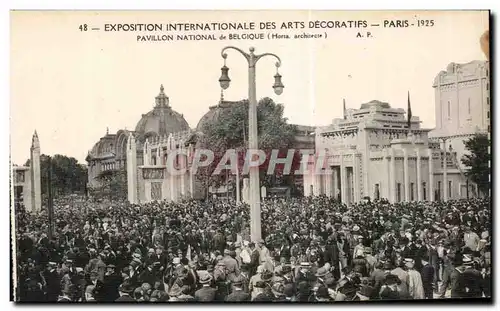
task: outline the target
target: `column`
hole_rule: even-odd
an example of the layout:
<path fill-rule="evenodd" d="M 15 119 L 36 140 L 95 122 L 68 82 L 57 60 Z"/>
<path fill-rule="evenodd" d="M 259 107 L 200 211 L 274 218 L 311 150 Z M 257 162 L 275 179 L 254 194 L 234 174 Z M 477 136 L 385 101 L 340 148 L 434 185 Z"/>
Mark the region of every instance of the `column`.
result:
<path fill-rule="evenodd" d="M 338 195 L 339 183 L 339 175 L 338 168 L 336 167 L 334 168 L 332 168 L 333 186 L 332 195 L 336 201 L 338 199 Z"/>
<path fill-rule="evenodd" d="M 327 197 L 332 197 L 332 177 L 333 172 L 331 168 L 329 167 L 328 167 L 323 176 L 324 176 L 324 181 L 325 181 L 324 185 L 325 193 Z"/>
<path fill-rule="evenodd" d="M 358 159 L 356 151 L 355 153 L 354 151 L 352 155 L 353 161 L 353 182 L 354 186 L 353 189 L 354 193 L 353 197 L 355 203 L 361 201 L 360 187 L 359 165 L 358 161 L 360 161 L 360 159 Z"/>
<path fill-rule="evenodd" d="M 347 187 L 346 189 L 347 183 L 347 179 L 346 168 L 344 164 L 344 154 L 342 151 L 340 154 L 340 171 L 341 195 L 341 199 L 342 203 L 346 203 L 346 205 L 349 201 L 347 197 Z"/>
<path fill-rule="evenodd" d="M 407 149 L 403 149 L 404 161 L 403 165 L 404 175 L 404 191 L 405 201 L 408 202 L 410 201 L 410 187 L 409 168 L 408 157 L 408 153 Z"/>
<path fill-rule="evenodd" d="M 446 201 L 448 200 L 448 189 L 447 170 L 447 158 L 448 160 L 447 153 L 447 148 L 446 139 L 443 139 L 444 156 L 442 156 L 443 162 L 443 192 L 444 190 L 443 196 L 443 200 Z"/>
<path fill-rule="evenodd" d="M 148 181 L 145 181 L 144 184 L 145 198 L 146 202 L 150 202 L 152 200 L 151 195 L 151 183 L 148 179 Z"/>
<path fill-rule="evenodd" d="M 416 153 L 417 161 L 416 159 L 417 173 L 417 199 L 418 201 L 422 201 L 422 189 L 421 170 L 421 164 L 420 149 L 418 148 L 416 149 Z"/>
<path fill-rule="evenodd" d="M 390 191 L 390 201 L 391 203 L 395 203 L 396 199 L 396 191 L 395 187 L 396 183 L 395 172 L 396 168 L 395 164 L 396 160 L 395 153 L 393 148 L 391 148 L 390 151 L 391 158 L 390 169 L 390 183 L 389 187 Z"/>
<path fill-rule="evenodd" d="M 389 150 L 385 147 L 383 154 L 383 166 L 385 169 L 385 178 L 384 183 L 379 185 L 380 193 L 380 197 L 383 198 L 390 199 L 390 193 L 391 193 L 390 189 L 391 181 L 389 157 Z"/>
<path fill-rule="evenodd" d="M 428 159 L 429 173 L 429 184 L 427 188 L 428 188 L 428 199 L 430 202 L 434 201 L 434 177 L 433 158 L 432 149 L 428 149 L 428 153 L 429 161 Z"/>

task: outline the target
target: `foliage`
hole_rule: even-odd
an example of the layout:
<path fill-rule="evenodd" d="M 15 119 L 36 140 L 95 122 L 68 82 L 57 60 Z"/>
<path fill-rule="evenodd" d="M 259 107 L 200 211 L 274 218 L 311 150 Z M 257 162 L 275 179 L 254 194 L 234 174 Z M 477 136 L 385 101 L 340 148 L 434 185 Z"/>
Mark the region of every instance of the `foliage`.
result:
<path fill-rule="evenodd" d="M 122 169 L 117 169 L 113 170 L 108 170 L 100 172 L 96 178 L 98 182 L 99 186 L 93 190 L 93 195 L 97 197 L 102 197 L 107 196 L 111 200 L 122 200 L 126 199 L 127 193 L 127 177 L 126 170 Z"/>
<path fill-rule="evenodd" d="M 54 196 L 64 195 L 78 193 L 85 193 L 87 180 L 87 167 L 84 165 L 79 163 L 75 158 L 57 154 L 52 157 L 52 188 Z M 48 180 L 49 156 L 42 154 L 40 157 L 40 166 L 42 194 L 43 196 L 47 196 L 48 192 Z M 30 160 L 26 160 L 25 166 L 30 166 Z"/>
<path fill-rule="evenodd" d="M 489 165 L 491 158 L 488 148 L 491 144 L 490 140 L 486 134 L 478 134 L 464 142 L 466 148 L 470 153 L 463 156 L 461 160 L 464 165 L 468 168 L 467 173 L 468 177 L 475 183 L 477 184 L 478 188 L 483 194 L 488 194 L 490 187 L 489 177 L 491 172 Z"/>
<path fill-rule="evenodd" d="M 238 156 L 238 167 L 242 172 L 245 160 L 245 154 L 248 144 L 248 100 L 242 100 L 233 104 L 229 107 L 219 108 L 219 112 L 216 116 L 203 125 L 202 129 L 203 134 L 198 140 L 197 148 L 210 149 L 214 154 L 214 160 L 211 165 L 203 168 L 199 168 L 197 174 L 198 179 L 208 188 L 208 186 L 220 186 L 225 180 L 225 173 L 218 176 L 212 176 L 212 174 L 225 153 L 227 149 L 236 149 Z M 292 146 L 297 130 L 296 126 L 287 123 L 287 119 L 283 117 L 284 108 L 282 104 L 277 104 L 271 99 L 266 97 L 259 101 L 257 109 L 258 131 L 258 137 L 259 149 L 266 153 L 266 161 L 260 167 L 261 175 L 265 175 L 262 183 L 267 184 L 266 180 L 275 177 L 266 175 L 265 176 L 272 149 L 279 149 L 279 157 L 285 157 L 288 149 Z M 277 165 L 275 173 L 279 175 L 285 165 Z M 300 158 L 297 151 L 294 163 L 300 163 Z"/>

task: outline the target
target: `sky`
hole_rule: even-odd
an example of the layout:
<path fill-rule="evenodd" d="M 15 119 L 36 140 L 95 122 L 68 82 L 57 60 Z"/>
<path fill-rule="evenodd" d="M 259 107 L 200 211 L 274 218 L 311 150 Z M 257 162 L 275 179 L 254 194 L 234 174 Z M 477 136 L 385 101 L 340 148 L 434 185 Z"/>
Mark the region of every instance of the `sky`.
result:
<path fill-rule="evenodd" d="M 375 99 L 387 102 L 394 108 L 407 108 L 407 91 L 411 94 L 412 114 L 421 118 L 423 127 L 434 128 L 434 91 L 432 87 L 433 78 L 451 62 L 462 63 L 486 59 L 479 46 L 479 38 L 489 26 L 487 12 L 471 11 L 364 11 L 139 11 L 133 12 L 19 11 L 11 13 L 10 123 L 11 135 L 11 156 L 13 163 L 22 164 L 28 159 L 32 133 L 37 130 L 42 153 L 72 156 L 83 163 L 88 151 L 106 132 L 115 133 L 120 129 L 134 129 L 141 116 L 152 109 L 162 83 L 172 108 L 183 115 L 193 129 L 210 107 L 220 100 L 219 76 L 223 61 L 220 54 L 223 47 L 233 45 L 247 51 L 252 45 L 257 53 L 276 53 L 283 63 L 279 71 L 286 89 L 279 97 L 272 90 L 275 60 L 269 57 L 262 58 L 257 65 L 257 98 L 268 96 L 285 106 L 285 115 L 291 123 L 318 126 L 330 124 L 334 118 L 342 116 L 342 101 L 345 97 L 347 108 L 358 108 L 361 104 Z M 277 22 L 300 21 L 305 22 L 328 21 L 366 20 L 370 24 L 383 24 L 384 20 L 433 21 L 433 27 L 417 27 L 397 28 L 369 27 L 365 29 L 308 29 L 211 32 L 218 37 L 223 33 L 290 34 L 315 33 L 324 35 L 319 39 L 234 40 L 198 41 L 137 42 L 135 32 L 103 32 L 104 23 L 242 22 Z M 246 60 L 235 51 L 229 51 L 227 61 L 232 85 L 224 93 L 225 100 L 238 100 L 248 97 L 248 74 Z M 102 29 L 98 31 L 79 31 L 79 24 Z M 365 36 L 368 30 L 373 37 L 356 38 L 358 31 Z"/>

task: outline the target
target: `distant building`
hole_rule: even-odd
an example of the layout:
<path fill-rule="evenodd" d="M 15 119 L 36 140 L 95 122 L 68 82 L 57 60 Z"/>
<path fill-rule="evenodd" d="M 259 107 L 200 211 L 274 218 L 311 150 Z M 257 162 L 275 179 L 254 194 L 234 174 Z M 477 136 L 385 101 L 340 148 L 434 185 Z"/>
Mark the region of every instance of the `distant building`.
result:
<path fill-rule="evenodd" d="M 32 144 L 30 150 L 30 166 L 13 166 L 13 194 L 15 206 L 24 206 L 27 212 L 40 212 L 42 207 L 41 188 L 40 155 L 40 145 L 38 136 L 36 130 L 32 138 Z"/>
<path fill-rule="evenodd" d="M 473 61 L 465 64 L 461 64 L 451 63 L 447 66 L 446 71 L 441 71 L 434 80 L 433 87 L 435 91 L 435 106 L 436 128 L 428 134 L 432 142 L 439 143 L 442 149 L 447 150 L 450 157 L 456 158 L 456 161 L 459 165 L 460 171 L 463 175 L 465 168 L 460 160 L 467 151 L 463 143 L 478 133 L 490 133 L 491 129 L 490 88 L 489 61 Z M 462 184 L 462 193 L 467 191 L 466 186 Z"/>
<path fill-rule="evenodd" d="M 115 134 L 106 133 L 93 147 L 88 153 L 86 160 L 88 164 L 88 184 L 90 188 L 96 187 L 100 184 L 98 177 L 102 172 L 112 170 L 125 170 L 127 166 L 127 143 L 131 134 L 137 142 L 137 157 L 136 162 L 139 166 L 144 164 L 143 151 L 144 144 L 147 140 L 151 141 L 155 139 L 177 133 L 190 131 L 189 126 L 183 115 L 173 110 L 169 102 L 169 98 L 165 95 L 163 86 L 161 86 L 159 95 L 155 99 L 155 105 L 153 109 L 147 113 L 142 115 L 133 132 L 125 129 L 120 130 Z"/>
<path fill-rule="evenodd" d="M 102 172 L 112 170 L 126 170 L 128 187 L 128 200 L 133 203 L 141 203 L 160 200 L 169 200 L 176 201 L 182 198 L 203 198 L 206 194 L 206 189 L 202 188 L 201 183 L 191 171 L 191 161 L 196 146 L 197 138 L 202 134 L 204 125 L 217 120 L 219 115 L 238 102 L 221 100 L 218 104 L 210 107 L 208 112 L 198 122 L 196 129 L 191 129 L 182 115 L 171 108 L 169 98 L 165 95 L 163 86 L 161 86 L 159 95 L 155 99 L 155 106 L 151 111 L 141 117 L 134 131 L 120 130 L 115 134 L 106 133 L 90 150 L 86 159 L 88 163 L 88 183 L 91 188 L 99 186 L 99 177 Z M 298 126 L 295 148 L 305 148 L 314 149 L 314 127 Z M 167 165 L 168 154 L 181 151 L 186 155 L 177 154 L 173 161 L 175 165 L 188 165 L 185 173 L 177 175 L 168 174 Z M 235 187 L 226 189 L 224 186 L 217 189 L 212 189 L 213 193 L 230 193 L 235 196 Z M 240 184 L 244 185 L 242 177 Z"/>
<path fill-rule="evenodd" d="M 443 150 L 436 144 L 430 142 L 428 136 L 430 129 L 421 129 L 419 117 L 411 117 L 411 129 L 408 128 L 405 110 L 392 108 L 389 104 L 375 100 L 361 105 L 360 109 L 347 109 L 343 119 L 335 119 L 330 126 L 316 128 L 316 157 L 324 157 L 324 164 L 318 165 L 325 170 L 309 169 L 309 173 L 304 176 L 304 192 L 306 196 L 322 194 L 335 197 L 347 204 L 358 202 L 369 196 L 371 200 L 385 198 L 391 202 L 430 201 L 463 197 L 460 188 L 466 182 L 462 175 L 458 173 L 455 161 L 443 161 Z"/>

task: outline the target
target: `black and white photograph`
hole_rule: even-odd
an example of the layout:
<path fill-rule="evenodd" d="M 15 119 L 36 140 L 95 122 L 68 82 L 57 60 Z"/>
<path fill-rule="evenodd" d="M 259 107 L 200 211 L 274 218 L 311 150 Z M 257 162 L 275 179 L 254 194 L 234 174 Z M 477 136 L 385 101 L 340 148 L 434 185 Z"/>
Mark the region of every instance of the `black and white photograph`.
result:
<path fill-rule="evenodd" d="M 491 110 L 490 17 L 489 10 L 379 11 L 281 10 L 219 10 L 94 11 L 11 10 L 10 14 L 10 223 L 11 301 L 18 303 L 224 303 L 288 303 L 361 305 L 400 302 L 492 302 Z"/>

